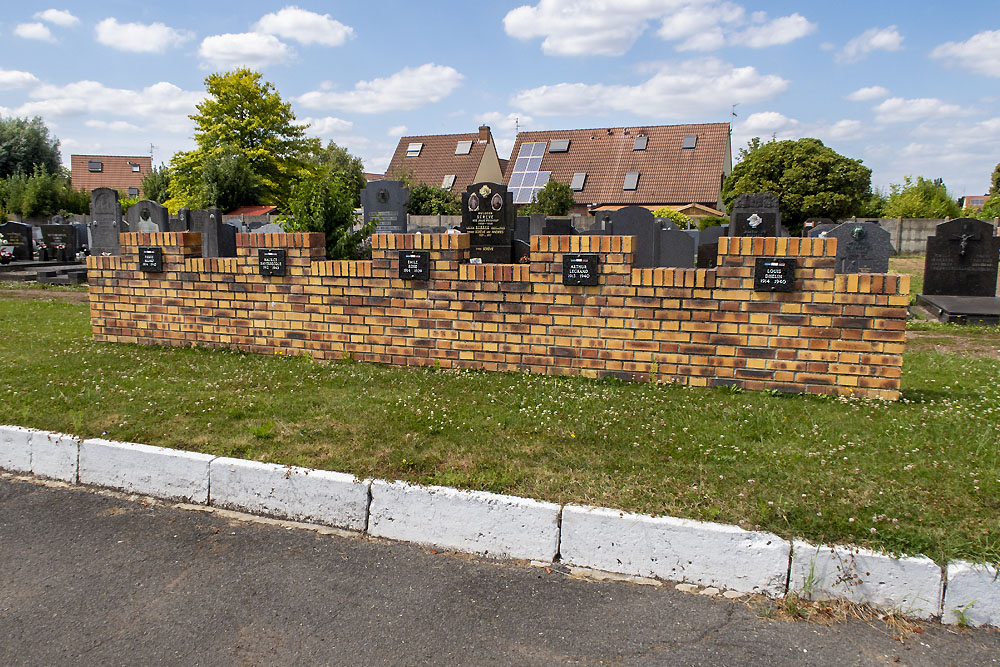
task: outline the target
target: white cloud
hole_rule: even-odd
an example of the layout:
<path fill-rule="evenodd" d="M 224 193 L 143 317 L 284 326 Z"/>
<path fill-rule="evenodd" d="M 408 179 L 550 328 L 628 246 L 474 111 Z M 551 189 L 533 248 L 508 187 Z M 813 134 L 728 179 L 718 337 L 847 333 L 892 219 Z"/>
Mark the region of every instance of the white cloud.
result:
<path fill-rule="evenodd" d="M 834 57 L 836 61 L 842 63 L 852 63 L 857 62 L 865 58 L 871 53 L 878 50 L 891 51 L 898 51 L 902 49 L 903 36 L 898 32 L 897 26 L 893 25 L 886 28 L 871 28 L 847 42 L 843 49 Z"/>
<path fill-rule="evenodd" d="M 48 27 L 41 23 L 37 22 L 18 24 L 14 30 L 14 34 L 22 38 L 50 42 L 54 41 L 51 32 Z"/>
<path fill-rule="evenodd" d="M 103 19 L 98 23 L 95 29 L 96 40 L 100 43 L 120 51 L 142 53 L 163 53 L 170 47 L 189 40 L 193 37 L 192 33 L 175 29 L 158 22 L 150 24 L 134 23 L 119 23 L 114 17 Z"/>
<path fill-rule="evenodd" d="M 339 46 L 354 35 L 354 29 L 331 18 L 329 14 L 320 14 L 305 10 L 295 6 L 287 6 L 277 12 L 264 15 L 254 27 L 256 32 L 273 35 L 297 41 L 306 45 L 315 43 L 327 46 Z"/>
<path fill-rule="evenodd" d="M 905 99 L 898 97 L 892 97 L 885 100 L 874 107 L 877 121 L 889 123 L 896 122 L 910 122 L 936 118 L 959 116 L 966 113 L 960 106 L 946 103 L 936 98 L 923 98 Z"/>
<path fill-rule="evenodd" d="M 769 140 L 773 137 L 778 140 L 793 140 L 805 137 L 815 137 L 828 144 L 832 141 L 842 141 L 862 138 L 866 133 L 866 127 L 861 121 L 850 119 L 839 120 L 831 124 L 826 122 L 804 122 L 773 111 L 753 113 L 743 121 L 734 125 L 733 132 L 733 146 L 737 148 L 745 146 L 752 137 L 759 137 Z"/>
<path fill-rule="evenodd" d="M 160 82 L 139 90 L 109 88 L 98 82 L 83 80 L 60 86 L 47 84 L 39 86 L 29 93 L 30 101 L 17 108 L 16 115 L 27 116 L 41 115 L 47 119 L 78 116 L 97 116 L 96 120 L 105 120 L 109 116 L 117 116 L 151 125 L 169 132 L 189 132 L 193 124 L 187 116 L 196 112 L 195 105 L 205 97 L 204 92 L 185 91 L 170 83 Z"/>
<path fill-rule="evenodd" d="M 776 75 L 762 75 L 753 67 L 737 67 L 713 58 L 660 65 L 651 78 L 634 86 L 572 83 L 549 85 L 518 92 L 510 99 L 513 106 L 538 115 L 573 115 L 592 112 L 595 102 L 599 100 L 603 108 L 610 111 L 625 111 L 656 118 L 704 117 L 706 113 L 729 108 L 733 102 L 752 103 L 771 99 L 787 89 L 789 82 Z"/>
<path fill-rule="evenodd" d="M 884 87 L 880 86 L 872 86 L 858 89 L 847 95 L 846 99 L 857 102 L 866 101 L 870 101 L 883 98 L 888 96 L 890 91 Z"/>
<path fill-rule="evenodd" d="M 37 77 L 31 73 L 17 70 L 6 70 L 0 69 L 0 89 L 10 89 L 28 86 L 38 82 Z"/>
<path fill-rule="evenodd" d="M 410 110 L 440 101 L 460 85 L 464 76 L 451 67 L 428 63 L 415 68 L 408 67 L 385 78 L 377 78 L 370 81 L 359 81 L 351 91 L 335 91 L 324 86 L 321 90 L 308 92 L 299 97 L 297 101 L 307 108 L 327 108 L 344 110 L 359 113 L 378 113 L 387 111 Z"/>
<path fill-rule="evenodd" d="M 332 135 L 349 131 L 353 128 L 353 122 L 330 116 L 319 118 L 313 118 L 309 117 L 300 119 L 296 122 L 301 125 L 309 125 L 309 133 L 323 137 L 327 137 Z"/>
<path fill-rule="evenodd" d="M 116 121 L 86 120 L 83 125 L 95 129 L 116 132 L 139 132 L 144 129 L 126 121 Z"/>
<path fill-rule="evenodd" d="M 568 56 L 594 55 L 619 56 L 627 52 L 652 24 L 661 22 L 656 34 L 664 40 L 677 42 L 676 49 L 680 51 L 710 51 L 729 44 L 758 48 L 787 43 L 813 31 L 816 26 L 798 14 L 782 17 L 739 33 L 731 32 L 747 23 L 746 12 L 742 5 L 723 0 L 538 0 L 537 4 L 520 6 L 508 12 L 504 18 L 505 31 L 509 36 L 519 39 L 543 38 L 542 49 L 547 55 Z M 766 13 L 756 12 L 750 18 L 751 22 L 761 24 L 766 21 Z"/>
<path fill-rule="evenodd" d="M 960 66 L 977 73 L 994 77 L 1000 77 L 1000 30 L 980 32 L 964 42 L 947 42 L 936 47 L 931 53 L 931 57 L 945 60 L 950 64 Z"/>
<path fill-rule="evenodd" d="M 797 13 L 788 16 L 780 17 L 761 25 L 754 25 L 738 34 L 734 35 L 733 43 L 755 48 L 764 48 L 772 46 L 788 44 L 817 30 L 817 25 Z"/>
<path fill-rule="evenodd" d="M 68 27 L 74 25 L 80 20 L 70 12 L 66 10 L 48 9 L 43 11 L 35 13 L 32 17 L 63 27 Z"/>
<path fill-rule="evenodd" d="M 398 125 L 389 128 L 386 133 L 386 136 L 393 137 L 397 137 L 406 136 L 408 132 L 408 127 L 405 125 Z"/>
<path fill-rule="evenodd" d="M 198 54 L 207 68 L 229 69 L 239 66 L 245 66 L 253 68 L 288 62 L 294 55 L 293 50 L 274 36 L 251 32 L 234 34 L 230 33 L 206 37 L 202 42 Z"/>

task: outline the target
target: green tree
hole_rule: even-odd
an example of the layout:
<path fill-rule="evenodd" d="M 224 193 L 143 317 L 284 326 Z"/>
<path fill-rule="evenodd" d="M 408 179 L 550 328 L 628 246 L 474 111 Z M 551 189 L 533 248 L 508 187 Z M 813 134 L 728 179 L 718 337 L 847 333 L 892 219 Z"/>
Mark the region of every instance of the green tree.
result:
<path fill-rule="evenodd" d="M 461 202 L 450 190 L 423 184 L 409 187 L 410 197 L 407 212 L 411 215 L 461 215 Z"/>
<path fill-rule="evenodd" d="M 996 217 L 1000 217 L 1000 164 L 997 164 L 992 173 L 991 178 L 991 186 L 989 192 L 989 197 L 982 209 L 977 217 L 984 219 L 991 219 Z"/>
<path fill-rule="evenodd" d="M 262 203 L 279 205 L 288 198 L 292 184 L 298 177 L 303 167 L 302 156 L 319 148 L 319 140 L 305 138 L 306 126 L 295 124 L 295 116 L 290 104 L 283 101 L 270 82 L 262 82 L 260 73 L 241 68 L 224 74 L 211 74 L 204 80 L 209 97 L 197 105 L 198 113 L 190 116 L 195 122 L 195 150 L 175 154 L 171 161 L 170 198 L 196 208 L 219 203 L 210 199 L 227 190 L 226 186 L 204 176 L 205 166 L 209 165 L 210 176 L 220 176 L 246 167 L 260 188 L 256 201 L 242 201 L 238 204 Z M 242 155 L 242 160 L 230 161 L 228 155 Z"/>
<path fill-rule="evenodd" d="M 340 173 L 330 174 L 324 170 L 304 172 L 292 188 L 291 196 L 285 205 L 285 213 L 279 220 L 286 231 L 297 232 L 323 232 L 326 236 L 326 256 L 330 259 L 355 259 L 359 257 L 362 244 L 374 228 L 374 224 L 356 225 L 351 187 Z"/>
<path fill-rule="evenodd" d="M 14 213 L 22 218 L 50 216 L 56 213 L 86 213 L 89 206 L 90 194 L 73 190 L 68 177 L 62 169 L 54 173 L 47 172 L 42 165 L 36 165 L 30 175 L 19 172 L 0 181 L 0 209 L 7 213 Z"/>
<path fill-rule="evenodd" d="M 732 212 L 733 202 L 742 193 L 769 192 L 778 196 L 783 225 L 793 233 L 798 233 L 807 217 L 846 218 L 857 214 L 866 200 L 871 196 L 871 171 L 858 160 L 845 157 L 828 148 L 819 139 L 809 138 L 763 143 L 756 137 L 740 152 L 741 160 L 724 182 L 722 196 L 728 211 Z"/>
<path fill-rule="evenodd" d="M 201 178 L 201 189 L 203 196 L 201 206 L 216 206 L 225 211 L 230 211 L 242 205 L 255 203 L 261 199 L 264 187 L 260 177 L 255 173 L 247 157 L 241 153 L 228 151 L 211 155 L 202 165 Z"/>
<path fill-rule="evenodd" d="M 921 218 L 931 218 L 960 217 L 961 211 L 956 200 L 950 197 L 944 184 L 941 179 L 928 180 L 918 176 L 915 181 L 907 174 L 903 184 L 891 184 L 889 197 L 885 207 L 886 217 Z"/>
<path fill-rule="evenodd" d="M 360 207 L 361 203 L 360 191 L 366 186 L 366 180 L 362 160 L 330 140 L 325 148 L 318 146 L 303 157 L 308 165 L 320 168 L 330 174 L 339 173 L 344 183 L 352 193 L 354 208 Z"/>
<path fill-rule="evenodd" d="M 143 195 L 147 200 L 155 201 L 161 204 L 169 198 L 169 187 L 171 178 L 169 170 L 162 162 L 159 167 L 155 167 L 144 176 L 141 183 L 141 187 Z"/>
<path fill-rule="evenodd" d="M 519 208 L 518 215 L 527 215 L 538 213 L 550 216 L 564 216 L 568 214 L 574 204 L 573 192 L 569 186 L 551 178 L 532 198 L 532 202 Z"/>
<path fill-rule="evenodd" d="M 654 217 L 663 218 L 667 218 L 673 221 L 679 229 L 688 229 L 693 227 L 692 219 L 686 215 L 668 207 L 663 207 L 653 211 Z"/>
<path fill-rule="evenodd" d="M 33 174 L 36 166 L 41 167 L 45 172 L 54 174 L 59 172 L 61 167 L 61 158 L 59 152 L 59 140 L 49 135 L 49 130 L 39 116 L 31 119 L 18 117 L 0 118 L 0 178 L 6 178 L 16 173 Z"/>

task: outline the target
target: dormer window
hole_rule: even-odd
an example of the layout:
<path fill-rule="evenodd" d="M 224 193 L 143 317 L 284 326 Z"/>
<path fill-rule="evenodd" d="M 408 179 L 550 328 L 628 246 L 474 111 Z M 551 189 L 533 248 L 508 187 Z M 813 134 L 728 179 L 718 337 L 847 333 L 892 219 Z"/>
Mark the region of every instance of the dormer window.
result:
<path fill-rule="evenodd" d="M 131 167 L 131 171 L 134 173 L 139 173 L 140 171 L 140 167 L 139 163 L 129 162 L 129 166 Z"/>

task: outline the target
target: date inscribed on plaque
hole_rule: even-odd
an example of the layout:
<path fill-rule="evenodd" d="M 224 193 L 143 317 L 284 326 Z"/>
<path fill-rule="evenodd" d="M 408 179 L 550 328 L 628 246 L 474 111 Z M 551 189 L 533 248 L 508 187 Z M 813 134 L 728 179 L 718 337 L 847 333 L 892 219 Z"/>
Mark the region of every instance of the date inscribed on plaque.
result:
<path fill-rule="evenodd" d="M 796 258 L 780 257 L 758 257 L 755 264 L 754 279 L 754 291 L 794 291 L 794 275 L 797 262 Z"/>
<path fill-rule="evenodd" d="M 599 256 L 595 254 L 564 254 L 563 259 L 563 285 L 594 286 L 598 285 L 598 274 Z"/>

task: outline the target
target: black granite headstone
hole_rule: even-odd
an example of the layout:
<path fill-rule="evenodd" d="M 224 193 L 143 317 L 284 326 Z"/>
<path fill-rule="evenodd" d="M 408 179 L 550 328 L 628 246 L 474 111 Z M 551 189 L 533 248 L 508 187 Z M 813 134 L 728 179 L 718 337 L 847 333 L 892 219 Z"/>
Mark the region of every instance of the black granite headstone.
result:
<path fill-rule="evenodd" d="M 130 206 L 125 215 L 126 220 L 129 224 L 130 231 L 137 232 L 169 232 L 169 210 L 155 201 L 145 200 Z"/>
<path fill-rule="evenodd" d="M 728 235 L 728 226 L 710 226 L 700 231 L 698 242 L 697 259 L 696 266 L 699 268 L 713 268 L 717 266 L 719 238 Z"/>
<path fill-rule="evenodd" d="M 202 257 L 231 257 L 236 256 L 235 228 L 222 222 L 222 211 L 217 208 L 188 211 L 189 231 L 202 233 Z"/>
<path fill-rule="evenodd" d="M 504 185 L 495 183 L 477 183 L 469 186 L 462 196 L 462 217 L 461 232 L 470 234 L 470 259 L 479 259 L 485 263 L 511 263 L 513 259 L 513 244 L 515 224 L 515 214 L 512 196 Z"/>
<path fill-rule="evenodd" d="M 820 223 L 813 226 L 807 233 L 807 237 L 820 237 L 828 235 L 831 231 L 839 226 L 837 223 Z"/>
<path fill-rule="evenodd" d="M 738 196 L 734 203 L 730 219 L 730 236 L 773 237 L 781 235 L 779 200 L 775 195 L 768 193 L 745 193 Z"/>
<path fill-rule="evenodd" d="M 594 286 L 599 284 L 599 254 L 563 254 L 563 284 L 573 286 Z"/>
<path fill-rule="evenodd" d="M 794 291 L 794 274 L 797 262 L 794 257 L 758 257 L 755 262 L 754 281 L 754 291 Z"/>
<path fill-rule="evenodd" d="M 91 194 L 90 212 L 91 216 L 90 233 L 92 243 L 91 252 L 95 255 L 120 255 L 121 251 L 119 234 L 129 231 L 128 225 L 122 219 L 122 212 L 117 191 L 111 188 L 101 187 L 93 190 Z"/>
<path fill-rule="evenodd" d="M 520 264 L 530 253 L 531 219 L 527 216 L 517 216 L 515 219 L 515 225 L 513 243 L 513 261 Z"/>
<path fill-rule="evenodd" d="M 1000 237 L 994 236 L 993 224 L 970 218 L 962 218 L 939 223 L 936 228 L 935 236 L 928 237 L 925 263 L 923 295 L 945 295 L 995 297 L 998 271 L 998 255 L 1000 251 Z"/>
<path fill-rule="evenodd" d="M 398 258 L 399 270 L 399 278 L 405 280 L 415 280 L 424 281 L 429 280 L 430 274 L 430 252 L 417 250 L 405 250 L 399 252 Z"/>
<path fill-rule="evenodd" d="M 258 253 L 259 273 L 263 276 L 284 276 L 286 272 L 286 258 L 285 249 L 258 248 Z"/>
<path fill-rule="evenodd" d="M 890 234 L 887 230 L 873 223 L 848 222 L 840 225 L 827 233 L 827 237 L 838 239 L 837 246 L 836 273 L 887 273 L 891 251 Z"/>
<path fill-rule="evenodd" d="M 659 266 L 659 236 L 661 229 L 650 210 L 640 206 L 628 206 L 617 210 L 602 214 L 606 230 L 610 229 L 610 235 L 636 236 L 633 246 L 634 257 L 633 266 L 637 268 L 651 268 Z"/>
<path fill-rule="evenodd" d="M 49 224 L 40 226 L 43 241 L 47 247 L 47 253 L 48 259 L 64 262 L 74 261 L 77 251 L 77 232 L 71 225 L 65 224 L 57 225 Z"/>
<path fill-rule="evenodd" d="M 546 217 L 542 231 L 542 235 L 574 235 L 577 233 L 572 223 L 572 218 L 568 217 Z"/>
<path fill-rule="evenodd" d="M 407 233 L 407 208 L 409 201 L 409 190 L 403 186 L 402 181 L 386 180 L 370 181 L 361 192 L 361 198 L 364 211 L 364 221 L 366 225 L 374 221 L 376 225 L 374 233 Z"/>
<path fill-rule="evenodd" d="M 4 238 L 4 245 L 11 246 L 14 260 L 23 261 L 31 260 L 33 255 L 33 249 L 31 225 L 13 221 L 9 221 L 0 225 L 0 233 Z"/>
<path fill-rule="evenodd" d="M 158 247 L 138 247 L 138 262 L 140 271 L 145 272 L 159 273 L 163 271 L 162 248 Z"/>
<path fill-rule="evenodd" d="M 660 229 L 657 238 L 658 247 L 658 267 L 694 268 L 695 264 L 695 257 L 696 237 L 685 230 L 673 229 Z"/>
<path fill-rule="evenodd" d="M 180 232 L 189 231 L 190 217 L 190 209 L 186 207 L 183 207 L 179 209 L 177 217 L 170 217 L 168 223 L 168 231 L 173 232 Z"/>

